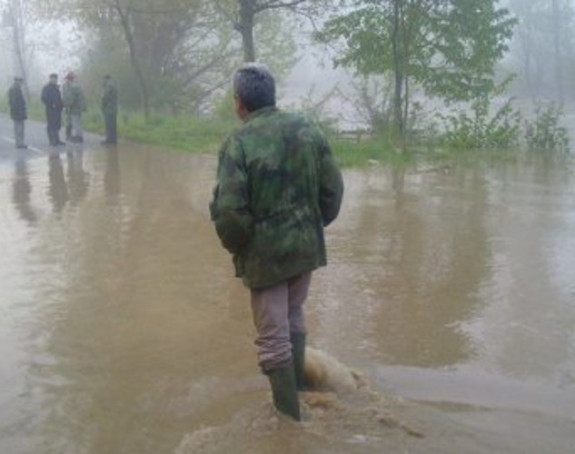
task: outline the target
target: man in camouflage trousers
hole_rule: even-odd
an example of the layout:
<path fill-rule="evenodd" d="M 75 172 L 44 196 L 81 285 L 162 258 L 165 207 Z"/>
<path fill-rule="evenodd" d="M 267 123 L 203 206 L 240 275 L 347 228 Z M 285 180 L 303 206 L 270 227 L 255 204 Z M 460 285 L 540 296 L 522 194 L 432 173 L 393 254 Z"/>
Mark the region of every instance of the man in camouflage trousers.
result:
<path fill-rule="evenodd" d="M 66 136 L 67 140 L 77 143 L 81 143 L 84 141 L 82 123 L 82 115 L 86 110 L 86 104 L 85 97 L 81 88 L 76 82 L 76 75 L 71 71 L 66 77 L 62 89 L 62 98 L 64 107 L 66 114 Z"/>
<path fill-rule="evenodd" d="M 218 234 L 224 247 L 232 254 L 237 274 L 251 290 L 252 310 L 258 336 L 256 342 L 260 367 L 269 378 L 275 406 L 281 412 L 299 421 L 300 413 L 297 391 L 304 386 L 303 373 L 306 333 L 303 310 L 313 270 L 327 265 L 324 230 L 338 216 L 343 195 L 343 181 L 328 144 L 319 129 L 300 115 L 284 112 L 275 107 L 275 82 L 269 71 L 263 66 L 251 64 L 238 69 L 234 79 L 236 111 L 245 124 L 228 138 L 220 152 L 216 186 L 210 210 Z"/>

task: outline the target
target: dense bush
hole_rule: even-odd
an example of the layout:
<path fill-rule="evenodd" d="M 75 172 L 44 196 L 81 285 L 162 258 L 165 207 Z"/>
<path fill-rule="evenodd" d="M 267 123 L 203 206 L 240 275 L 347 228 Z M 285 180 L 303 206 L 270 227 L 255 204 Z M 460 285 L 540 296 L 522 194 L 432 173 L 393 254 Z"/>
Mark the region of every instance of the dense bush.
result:
<path fill-rule="evenodd" d="M 569 139 L 567 131 L 560 123 L 563 112 L 562 108 L 553 103 L 547 107 L 539 106 L 536 111 L 536 116 L 534 120 L 525 122 L 526 138 L 528 149 L 533 151 L 556 152 L 564 153 L 569 151 Z"/>
<path fill-rule="evenodd" d="M 521 117 L 518 111 L 513 108 L 512 100 L 509 100 L 491 116 L 491 104 L 489 98 L 481 98 L 471 104 L 470 111 L 460 110 L 452 114 L 439 116 L 443 123 L 443 132 L 441 136 L 441 142 L 451 148 L 466 150 L 475 149 L 508 149 L 518 147 L 521 127 Z"/>

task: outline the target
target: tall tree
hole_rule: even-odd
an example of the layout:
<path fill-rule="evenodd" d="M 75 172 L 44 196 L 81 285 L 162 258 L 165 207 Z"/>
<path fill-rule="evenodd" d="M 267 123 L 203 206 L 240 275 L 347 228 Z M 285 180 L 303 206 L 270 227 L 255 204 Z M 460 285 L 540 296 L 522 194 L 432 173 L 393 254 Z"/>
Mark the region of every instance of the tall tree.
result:
<path fill-rule="evenodd" d="M 231 48 L 229 39 L 222 43 L 218 36 L 217 14 L 209 0 L 30 0 L 36 3 L 36 9 L 45 16 L 64 18 L 82 25 L 84 30 L 90 30 L 96 42 L 114 41 L 113 46 L 108 46 L 109 58 L 118 49 L 127 53 L 139 94 L 141 107 L 148 118 L 154 96 L 158 91 L 156 86 L 159 80 L 168 81 L 170 86 L 178 86 L 183 90 L 187 89 L 192 83 L 234 52 Z M 100 51 L 107 47 L 102 45 Z M 203 51 L 208 49 L 212 52 Z"/>
<path fill-rule="evenodd" d="M 69 20 L 81 26 L 82 34 L 87 38 L 88 48 L 82 52 L 82 65 L 87 69 L 85 78 L 93 82 L 105 71 L 118 75 L 124 105 L 143 108 L 146 113 L 152 108 L 170 108 L 175 112 L 183 110 L 199 112 L 205 108 L 206 103 L 226 85 L 233 70 L 242 60 L 242 41 L 230 25 L 229 19 L 233 17 L 237 0 L 117 0 L 27 0 L 34 3 L 41 16 Z M 296 48 L 290 22 L 270 6 L 259 13 L 255 29 L 261 42 L 260 54 L 280 76 L 293 62 Z"/>
<path fill-rule="evenodd" d="M 559 0 L 552 0 L 552 14 L 553 36 L 553 40 L 555 75 L 556 88 L 557 92 L 557 98 L 562 105 L 565 101 L 563 81 L 563 58 L 561 48 L 561 44 L 563 37 L 562 29 L 563 22 L 561 16 L 562 9 Z"/>
<path fill-rule="evenodd" d="M 449 102 L 471 100 L 496 88 L 493 78 L 495 65 L 508 49 L 507 42 L 511 38 L 515 21 L 506 9 L 497 7 L 497 0 L 486 0 L 479 2 L 475 0 L 356 0 L 351 11 L 330 18 L 316 37 L 321 42 L 338 44 L 340 51 L 335 59 L 335 64 L 353 68 L 362 75 L 379 74 L 391 74 L 394 78 L 394 120 L 396 132 L 401 139 L 405 138 L 405 126 L 409 113 L 411 86 L 412 82 L 423 88 L 427 95 L 439 97 Z"/>
<path fill-rule="evenodd" d="M 289 10 L 295 13 L 312 14 L 318 11 L 318 8 L 330 2 L 326 0 L 214 0 L 221 13 L 231 21 L 235 30 L 241 35 L 243 52 L 244 58 L 244 62 L 252 62 L 256 61 L 257 56 L 254 32 L 258 16 L 267 11 L 283 9 Z"/>

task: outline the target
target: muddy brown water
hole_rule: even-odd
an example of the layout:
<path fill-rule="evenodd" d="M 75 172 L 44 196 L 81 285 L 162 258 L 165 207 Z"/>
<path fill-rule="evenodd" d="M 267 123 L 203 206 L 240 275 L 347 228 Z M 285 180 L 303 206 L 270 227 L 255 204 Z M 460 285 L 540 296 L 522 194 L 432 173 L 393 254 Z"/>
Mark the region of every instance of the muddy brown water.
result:
<path fill-rule="evenodd" d="M 571 167 L 562 163 L 529 162 L 444 168 L 394 170 L 377 167 L 346 171 L 347 195 L 341 218 L 328 233 L 331 267 L 316 273 L 307 309 L 311 344 L 362 374 L 381 398 L 375 403 L 357 395 L 334 405 L 308 409 L 308 420 L 299 427 L 276 419 L 270 409 L 266 381 L 258 374 L 252 342 L 253 332 L 246 290 L 233 278 L 230 261 L 217 242 L 206 208 L 213 184 L 215 161 L 212 156 L 189 156 L 124 145 L 118 150 L 72 150 L 59 156 L 0 162 L 0 454 L 55 453 L 83 454 L 220 452 L 225 453 L 353 453 L 390 452 L 575 453 L 575 177 Z M 402 423 L 417 430 L 423 438 L 401 430 Z M 381 423 L 381 412 L 400 424 Z"/>

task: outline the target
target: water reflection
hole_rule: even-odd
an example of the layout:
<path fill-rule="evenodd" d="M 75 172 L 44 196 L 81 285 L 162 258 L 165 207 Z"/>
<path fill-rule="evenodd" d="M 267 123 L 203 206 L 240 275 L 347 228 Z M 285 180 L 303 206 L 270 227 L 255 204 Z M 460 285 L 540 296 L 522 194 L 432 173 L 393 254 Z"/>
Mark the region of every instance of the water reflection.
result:
<path fill-rule="evenodd" d="M 67 183 L 65 177 L 62 161 L 59 153 L 51 153 L 48 158 L 49 164 L 49 182 L 48 195 L 53 207 L 53 212 L 59 214 L 63 211 L 70 198 Z"/>
<path fill-rule="evenodd" d="M 157 453 L 180 443 L 182 434 L 195 424 L 202 408 L 213 404 L 209 397 L 190 395 L 190 389 L 195 383 L 209 386 L 214 378 L 226 383 L 228 376 L 241 376 L 247 371 L 257 375 L 257 369 L 251 369 L 251 324 L 245 322 L 249 316 L 247 301 L 237 301 L 236 295 L 246 296 L 239 283 L 229 280 L 229 263 L 213 233 L 211 224 L 204 211 L 196 212 L 189 197 L 190 189 L 207 196 L 212 173 L 196 179 L 196 185 L 189 186 L 189 172 L 193 167 L 178 169 L 178 163 L 153 153 L 108 153 L 93 157 L 94 179 L 104 182 L 76 203 L 91 203 L 90 213 L 80 209 L 68 213 L 64 223 L 46 225 L 41 237 L 48 247 L 38 249 L 40 265 L 60 268 L 36 292 L 44 295 L 41 306 L 29 320 L 30 344 L 35 344 L 27 372 L 34 385 L 34 394 L 41 397 L 40 408 L 49 424 L 36 426 L 35 433 L 42 433 L 37 448 L 47 452 L 72 452 L 77 453 L 124 452 Z M 73 176 L 63 182 L 61 158 L 51 157 L 51 183 L 62 182 L 72 194 Z M 214 350 L 213 332 L 224 332 L 239 340 L 219 351 Z M 126 194 L 121 210 L 109 210 L 109 203 L 122 185 Z M 227 392 L 235 393 L 253 384 L 232 380 Z M 127 160 L 129 169 L 122 176 L 129 179 L 125 186 L 120 182 L 122 159 Z M 79 164 L 68 167 L 81 174 Z M 151 433 L 142 427 L 163 429 Z M 93 433 L 84 427 L 94 427 Z"/>
<path fill-rule="evenodd" d="M 31 225 L 35 225 L 37 221 L 38 217 L 34 209 L 31 205 L 31 201 L 32 187 L 30 183 L 27 161 L 24 159 L 17 159 L 15 163 L 15 175 L 13 185 L 13 195 L 12 200 L 22 219 Z"/>
<path fill-rule="evenodd" d="M 105 189 L 108 205 L 114 206 L 118 204 L 118 199 L 121 192 L 121 171 L 118 151 L 118 147 L 110 147 L 106 152 L 106 167 L 104 179 L 105 183 Z"/>
<path fill-rule="evenodd" d="M 264 400 L 267 387 L 257 372 L 252 346 L 253 331 L 246 291 L 232 277 L 231 263 L 216 239 L 206 208 L 213 182 L 215 159 L 115 147 L 101 152 L 72 151 L 65 156 L 51 155 L 47 164 L 37 163 L 31 176 L 25 163 L 16 163 L 13 184 L 13 216 L 40 227 L 22 233 L 19 238 L 35 247 L 18 255 L 20 262 L 12 267 L 13 300 L 22 301 L 13 330 L 19 333 L 0 356 L 0 370 L 12 351 L 21 356 L 10 409 L 0 408 L 0 452 L 95 453 L 169 453 L 193 428 L 225 422 L 246 404 Z M 328 231 L 332 266 L 316 274 L 309 305 L 311 342 L 367 373 L 383 364 L 433 369 L 471 364 L 495 374 L 511 374 L 526 379 L 551 375 L 569 377 L 575 366 L 573 294 L 575 243 L 572 239 L 575 226 L 574 185 L 562 169 L 543 169 L 518 164 L 494 169 L 479 167 L 443 172 L 416 173 L 413 169 L 347 171 L 347 197 L 341 220 Z M 33 187 L 43 185 L 48 174 L 47 198 L 32 198 Z M 13 236 L 14 223 L 0 222 L 0 239 Z M 37 216 L 45 208 L 66 216 Z M 8 338 L 5 325 L 0 323 L 0 339 Z M 478 402 L 485 390 L 477 386 Z"/>
<path fill-rule="evenodd" d="M 474 313 L 480 301 L 477 294 L 488 272 L 487 264 L 491 254 L 487 229 L 486 181 L 480 169 L 452 174 L 416 174 L 397 168 L 384 177 L 381 171 L 350 173 L 348 177 L 348 196 L 343 217 L 331 233 L 335 247 L 332 253 L 333 267 L 322 274 L 321 293 L 329 295 L 320 301 L 316 317 L 322 331 L 317 343 L 325 347 L 335 344 L 345 352 L 345 360 L 354 363 L 370 362 L 375 356 L 383 363 L 438 367 L 458 364 L 470 358 L 473 354 L 466 336 L 457 323 Z M 338 338 L 337 332 L 347 332 L 345 339 Z M 343 313 L 334 314 L 334 306 Z"/>
<path fill-rule="evenodd" d="M 84 171 L 84 151 L 82 147 L 78 147 L 77 149 L 67 150 L 67 182 L 69 190 L 70 200 L 72 206 L 77 206 L 87 195 L 89 187 L 89 174 Z"/>

